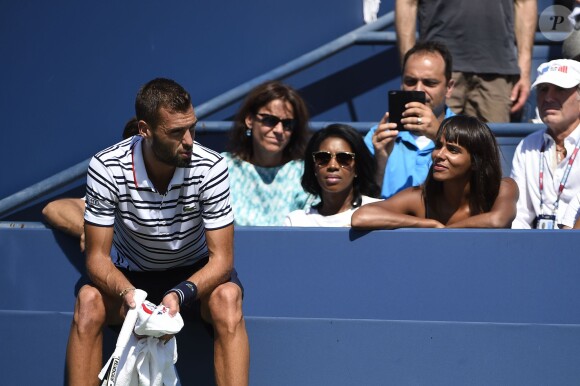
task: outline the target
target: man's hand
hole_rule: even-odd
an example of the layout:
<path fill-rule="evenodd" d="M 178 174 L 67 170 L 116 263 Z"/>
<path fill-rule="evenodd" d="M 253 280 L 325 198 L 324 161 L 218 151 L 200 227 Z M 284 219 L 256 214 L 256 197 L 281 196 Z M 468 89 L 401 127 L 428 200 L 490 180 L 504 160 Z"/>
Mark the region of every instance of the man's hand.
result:
<path fill-rule="evenodd" d="M 395 141 L 394 141 L 399 132 L 396 128 L 396 123 L 388 123 L 389 112 L 387 112 L 380 121 L 372 137 L 372 142 L 374 150 L 377 169 L 374 177 L 377 185 L 382 188 L 385 171 L 389 155 L 390 155 L 393 149 Z"/>
<path fill-rule="evenodd" d="M 136 304 L 135 305 L 134 296 L 134 289 L 130 289 L 131 290 L 124 290 L 125 294 L 123 296 L 124 306 L 123 304 L 125 314 L 130 309 L 134 308 Z M 127 289 L 129 289 L 130 288 L 128 286 Z"/>
<path fill-rule="evenodd" d="M 172 317 L 176 315 L 176 313 L 180 311 L 179 299 L 178 295 L 174 292 L 169 292 L 171 293 L 166 294 L 162 300 L 161 304 L 168 308 L 169 308 L 169 315 Z"/>
<path fill-rule="evenodd" d="M 514 86 L 510 98 L 513 104 L 510 111 L 512 113 L 516 112 L 522 109 L 525 104 L 530 93 L 531 86 L 530 79 L 527 77 L 522 76 Z"/>
<path fill-rule="evenodd" d="M 439 126 L 439 121 L 429 106 L 419 102 L 410 102 L 405 105 L 406 110 L 402 113 L 403 117 L 401 123 L 405 129 L 410 131 L 417 135 L 422 135 L 432 140 L 435 139 Z"/>
<path fill-rule="evenodd" d="M 170 292 L 163 298 L 161 304 L 168 308 L 169 308 L 169 316 L 174 317 L 179 310 L 180 312 L 179 299 L 178 295 L 174 292 Z M 175 336 L 174 334 L 167 334 L 157 338 L 166 343 Z M 141 336 L 138 338 L 143 338 L 147 336 Z"/>
<path fill-rule="evenodd" d="M 398 134 L 398 130 L 395 130 L 397 124 L 388 122 L 389 113 L 387 112 L 381 120 L 372 138 L 372 141 L 375 152 L 375 156 L 378 164 L 384 164 L 392 151 L 394 146 L 394 140 Z"/>

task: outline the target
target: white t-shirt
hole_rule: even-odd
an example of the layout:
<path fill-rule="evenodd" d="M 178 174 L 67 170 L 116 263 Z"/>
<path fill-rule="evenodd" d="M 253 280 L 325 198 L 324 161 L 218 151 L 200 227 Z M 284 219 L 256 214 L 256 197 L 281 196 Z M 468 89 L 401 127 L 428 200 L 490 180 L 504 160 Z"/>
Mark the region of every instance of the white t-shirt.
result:
<path fill-rule="evenodd" d="M 320 214 L 317 209 L 312 206 L 303 210 L 297 210 L 290 213 L 286 218 L 284 224 L 285 226 L 304 227 L 351 227 L 351 219 L 352 215 L 358 208 L 352 208 L 346 211 L 330 216 L 324 216 Z M 380 199 L 373 198 L 363 195 L 361 206 L 372 202 L 380 201 Z"/>
<path fill-rule="evenodd" d="M 567 208 L 565 213 L 560 222 L 560 225 L 567 226 L 573 228 L 576 221 L 580 212 L 580 192 L 570 201 Z"/>

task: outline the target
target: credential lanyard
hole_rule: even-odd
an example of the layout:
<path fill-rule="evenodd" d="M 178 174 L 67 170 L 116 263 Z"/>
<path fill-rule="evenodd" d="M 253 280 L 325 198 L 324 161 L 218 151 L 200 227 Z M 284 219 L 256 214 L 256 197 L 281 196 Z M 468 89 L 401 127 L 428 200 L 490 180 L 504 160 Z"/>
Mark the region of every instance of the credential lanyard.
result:
<path fill-rule="evenodd" d="M 553 214 L 556 214 L 558 207 L 560 198 L 563 191 L 566 183 L 569 176 L 570 171 L 579 150 L 580 142 L 575 148 L 568 162 L 566 167 L 558 189 L 556 201 L 555 200 Z M 540 151 L 541 152 L 540 163 L 539 183 L 540 197 L 540 211 L 543 215 L 543 205 L 544 201 L 543 196 L 544 181 L 543 177 L 544 177 L 545 151 L 546 144 L 545 140 Z"/>

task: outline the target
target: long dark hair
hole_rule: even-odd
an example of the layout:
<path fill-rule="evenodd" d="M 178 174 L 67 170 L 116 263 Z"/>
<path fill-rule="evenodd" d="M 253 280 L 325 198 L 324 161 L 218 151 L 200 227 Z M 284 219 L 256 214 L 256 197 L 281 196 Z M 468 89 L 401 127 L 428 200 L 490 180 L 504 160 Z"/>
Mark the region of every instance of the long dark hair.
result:
<path fill-rule="evenodd" d="M 314 133 L 307 145 L 304 157 L 304 171 L 301 182 L 303 189 L 307 192 L 320 197 L 321 201 L 319 207 L 323 206 L 322 190 L 315 175 L 315 165 L 312 157 L 312 153 L 318 151 L 322 142 L 329 137 L 336 137 L 347 141 L 355 154 L 355 172 L 357 176 L 353 182 L 353 200 L 352 204 L 355 208 L 361 205 L 362 195 L 373 197 L 378 197 L 380 190 L 374 179 L 376 168 L 376 164 L 374 158 L 366 146 L 361 135 L 357 130 L 350 126 L 345 124 L 332 124 Z"/>
<path fill-rule="evenodd" d="M 490 211 L 498 195 L 502 177 L 502 173 L 499 150 L 495 137 L 487 125 L 476 118 L 460 115 L 445 119 L 441 124 L 434 142 L 439 143 L 442 137 L 448 142 L 457 143 L 463 147 L 471 154 L 471 170 L 469 203 L 471 215 L 473 215 Z M 423 194 L 426 206 L 435 209 L 437 204 L 437 200 L 443 192 L 443 182 L 437 181 L 433 178 L 433 164 L 429 171 L 423 190 Z"/>
<path fill-rule="evenodd" d="M 309 116 L 305 103 L 298 93 L 291 87 L 278 81 L 268 81 L 259 85 L 250 91 L 234 119 L 233 126 L 229 134 L 229 140 L 227 148 L 233 155 L 245 161 L 250 161 L 253 154 L 252 138 L 246 135 L 247 128 L 245 120 L 249 115 L 253 116 L 258 113 L 259 109 L 274 100 L 281 100 L 288 103 L 292 106 L 295 123 L 290 140 L 283 152 L 283 161 L 286 162 L 298 159 L 302 159 L 308 138 L 309 134 L 308 124 Z"/>

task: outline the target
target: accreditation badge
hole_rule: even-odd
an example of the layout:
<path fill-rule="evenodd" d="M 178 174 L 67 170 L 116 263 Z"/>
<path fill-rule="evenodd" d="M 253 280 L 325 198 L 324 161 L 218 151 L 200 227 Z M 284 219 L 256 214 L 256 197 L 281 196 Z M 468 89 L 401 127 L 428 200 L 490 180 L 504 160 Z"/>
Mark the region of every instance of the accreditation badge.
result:
<path fill-rule="evenodd" d="M 536 221 L 536 229 L 553 229 L 555 228 L 556 216 L 554 215 L 548 215 L 545 214 L 537 216 Z"/>

